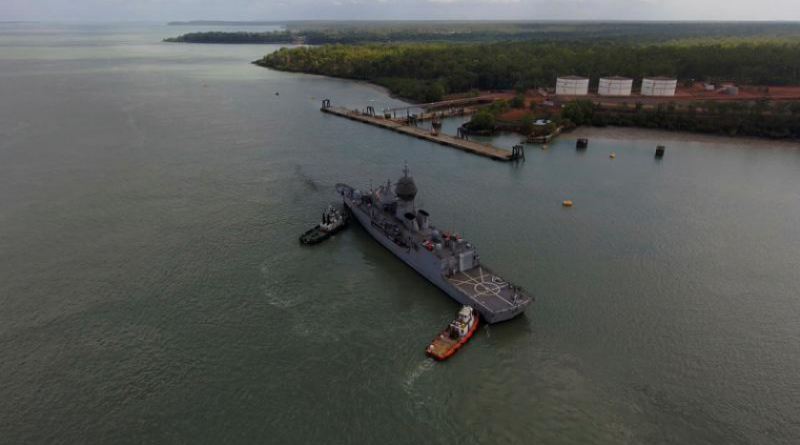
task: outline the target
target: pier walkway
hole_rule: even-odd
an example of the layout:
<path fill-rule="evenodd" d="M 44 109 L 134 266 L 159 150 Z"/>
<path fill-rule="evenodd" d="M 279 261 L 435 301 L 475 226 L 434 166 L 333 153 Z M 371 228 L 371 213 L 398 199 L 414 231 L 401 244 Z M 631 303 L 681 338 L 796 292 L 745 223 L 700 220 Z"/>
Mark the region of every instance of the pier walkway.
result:
<path fill-rule="evenodd" d="M 329 106 L 322 106 L 321 111 L 327 113 L 368 124 L 444 145 L 500 161 L 513 161 L 512 151 L 503 149 L 487 144 L 462 139 L 439 133 L 437 134 L 428 129 L 406 125 L 402 119 L 388 119 L 378 116 L 371 116 L 352 109 Z"/>
<path fill-rule="evenodd" d="M 399 107 L 394 107 L 387 110 L 390 111 L 397 111 L 416 108 L 429 110 L 436 109 L 458 107 L 464 107 L 468 105 L 483 104 L 494 102 L 499 97 L 503 95 L 486 95 L 478 97 L 457 99 L 427 103 L 415 104 Z"/>
<path fill-rule="evenodd" d="M 458 116 L 467 116 L 473 114 L 477 111 L 477 108 L 471 107 L 466 107 L 464 108 L 454 108 L 443 110 L 419 113 L 415 117 L 417 121 L 432 120 L 438 118 L 442 118 Z M 406 117 L 391 118 L 397 120 L 405 121 Z"/>

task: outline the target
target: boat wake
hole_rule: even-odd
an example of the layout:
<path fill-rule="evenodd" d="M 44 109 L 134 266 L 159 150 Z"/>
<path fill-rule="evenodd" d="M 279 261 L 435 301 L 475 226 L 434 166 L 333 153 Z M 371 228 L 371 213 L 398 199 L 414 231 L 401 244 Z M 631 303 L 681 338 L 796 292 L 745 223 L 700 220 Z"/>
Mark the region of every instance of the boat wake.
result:
<path fill-rule="evenodd" d="M 426 359 L 410 372 L 404 384 L 404 388 L 408 394 L 411 394 L 413 391 L 414 384 L 420 376 L 429 371 L 432 370 L 435 364 L 435 361 L 431 359 Z"/>
<path fill-rule="evenodd" d="M 262 293 L 268 305 L 287 310 L 306 302 L 307 298 L 298 297 L 302 293 L 295 291 L 294 287 L 299 283 L 296 281 L 280 277 L 278 272 L 273 273 L 271 264 L 265 263 L 261 265 L 261 272 L 263 280 L 261 287 Z"/>

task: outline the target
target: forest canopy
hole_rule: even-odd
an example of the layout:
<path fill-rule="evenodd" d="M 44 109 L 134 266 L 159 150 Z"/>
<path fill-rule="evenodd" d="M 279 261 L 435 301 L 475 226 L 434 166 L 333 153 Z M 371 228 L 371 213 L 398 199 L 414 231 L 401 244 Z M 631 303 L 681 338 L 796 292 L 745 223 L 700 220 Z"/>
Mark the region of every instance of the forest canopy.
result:
<path fill-rule="evenodd" d="M 245 25 L 254 26 L 281 26 L 283 30 L 255 32 L 198 32 L 186 34 L 166 41 L 201 43 L 271 43 L 301 39 L 308 44 L 342 43 L 347 44 L 421 42 L 443 42 L 486 43 L 502 41 L 554 42 L 568 44 L 629 44 L 640 45 L 692 39 L 769 38 L 800 39 L 800 23 L 788 22 L 638 22 L 524 21 L 289 21 L 285 22 L 199 22 L 194 25 L 217 26 Z"/>
<path fill-rule="evenodd" d="M 556 76 L 570 74 L 596 78 L 602 76 L 620 75 L 635 79 L 658 75 L 697 80 L 722 79 L 743 84 L 772 85 L 800 85 L 800 42 L 781 39 L 755 39 L 751 41 L 734 40 L 729 42 L 695 41 L 646 45 L 619 44 L 611 45 L 584 44 L 580 45 L 534 42 L 513 42 L 470 44 L 438 43 L 410 44 L 325 45 L 314 47 L 283 48 L 263 57 L 257 64 L 277 69 L 372 81 L 390 88 L 395 94 L 421 101 L 437 100 L 444 94 L 466 92 L 472 90 L 523 89 L 553 86 Z"/>

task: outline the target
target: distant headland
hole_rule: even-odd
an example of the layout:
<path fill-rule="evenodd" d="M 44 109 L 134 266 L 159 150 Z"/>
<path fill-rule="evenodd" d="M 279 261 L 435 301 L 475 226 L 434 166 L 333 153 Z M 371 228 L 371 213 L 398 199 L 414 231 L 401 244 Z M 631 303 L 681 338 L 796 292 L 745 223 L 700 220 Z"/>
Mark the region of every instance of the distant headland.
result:
<path fill-rule="evenodd" d="M 193 20 L 189 21 L 173 21 L 168 23 L 169 26 L 275 26 L 282 25 L 286 22 L 268 21 L 231 21 L 209 20 Z"/>

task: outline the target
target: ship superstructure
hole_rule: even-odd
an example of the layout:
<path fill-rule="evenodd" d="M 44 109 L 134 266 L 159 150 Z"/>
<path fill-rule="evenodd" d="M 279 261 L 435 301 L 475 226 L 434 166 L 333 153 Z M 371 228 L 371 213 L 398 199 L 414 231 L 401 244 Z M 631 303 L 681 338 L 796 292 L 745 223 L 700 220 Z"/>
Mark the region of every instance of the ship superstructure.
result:
<path fill-rule="evenodd" d="M 481 263 L 479 255 L 472 244 L 458 235 L 439 230 L 429 222 L 429 213 L 422 209 L 418 209 L 415 203 L 417 187 L 406 166 L 402 176 L 393 187 L 390 181 L 366 193 L 345 184 L 335 186 L 356 219 L 378 242 L 461 304 L 475 308 L 486 322 L 493 323 L 504 321 L 521 314 L 532 300 L 531 296 L 519 287 L 508 282 Z"/>

